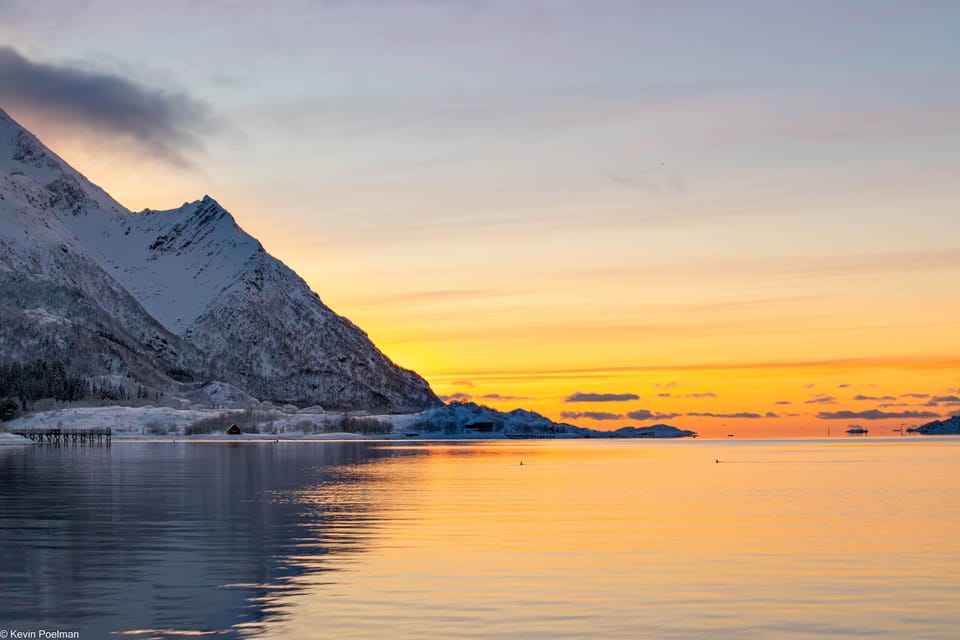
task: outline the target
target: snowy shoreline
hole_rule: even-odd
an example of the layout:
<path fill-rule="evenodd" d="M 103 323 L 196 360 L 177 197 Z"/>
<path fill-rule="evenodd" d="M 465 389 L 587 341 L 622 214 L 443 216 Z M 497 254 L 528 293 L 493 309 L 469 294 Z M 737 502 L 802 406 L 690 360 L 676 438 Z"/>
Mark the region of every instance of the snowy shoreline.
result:
<path fill-rule="evenodd" d="M 211 406 L 207 407 L 194 406 L 183 408 L 150 405 L 138 406 L 123 406 L 115 405 L 100 407 L 71 406 L 25 414 L 7 423 L 7 431 L 62 428 L 67 429 L 86 429 L 108 427 L 112 429 L 114 438 L 141 437 L 157 438 L 184 437 L 183 430 L 199 421 L 242 413 L 242 409 Z M 306 433 L 305 426 L 320 425 L 338 418 L 338 414 L 326 414 L 311 410 L 293 411 L 275 408 L 260 411 L 261 430 L 268 431 L 261 433 L 246 433 L 232 438 L 272 438 L 297 435 L 304 437 L 314 437 L 333 435 L 324 433 Z M 395 419 L 398 423 L 409 416 L 368 416 L 377 419 Z M 168 433 L 152 433 L 151 430 L 166 430 Z M 217 436 L 216 432 L 205 435 Z"/>
<path fill-rule="evenodd" d="M 132 439 L 204 439 L 216 441 L 387 439 L 404 440 L 472 440 L 604 438 L 659 438 L 696 437 L 696 433 L 665 425 L 638 428 L 627 427 L 615 432 L 601 432 L 572 425 L 555 423 L 537 413 L 521 410 L 505 413 L 470 403 L 450 405 L 413 414 L 325 413 L 319 406 L 301 409 L 291 406 L 249 409 L 194 405 L 179 407 L 147 405 L 137 406 L 67 406 L 23 415 L 7 423 L 8 432 L 48 429 L 82 430 L 109 427 L 115 440 Z M 235 424 L 240 432 L 232 435 L 225 433 Z"/>
<path fill-rule="evenodd" d="M 638 428 L 626 427 L 614 432 L 605 432 L 553 422 L 541 415 L 521 410 L 505 413 L 470 403 L 454 404 L 413 414 L 382 414 L 326 412 L 317 406 L 298 409 L 291 405 L 279 406 L 262 403 L 258 409 L 190 404 L 181 407 L 147 405 L 137 406 L 67 406 L 26 414 L 6 423 L 7 432 L 49 429 L 82 430 L 110 427 L 114 441 L 141 441 L 240 442 L 368 440 L 421 441 L 484 441 L 522 439 L 581 439 L 679 439 L 697 437 L 695 433 L 666 425 Z M 910 433 L 919 436 L 948 436 L 960 434 L 960 416 L 910 429 Z M 25 445 L 32 441 L 10 433 L 0 433 L 0 445 Z M 242 433 L 229 436 L 226 432 L 235 421 Z M 196 431 L 196 424 L 209 423 L 206 430 Z M 346 423 L 355 428 L 341 428 Z"/>
<path fill-rule="evenodd" d="M 9 445 L 16 446 L 31 445 L 32 441 L 24 437 L 9 433 L 0 432 L 0 446 L 7 446 Z"/>

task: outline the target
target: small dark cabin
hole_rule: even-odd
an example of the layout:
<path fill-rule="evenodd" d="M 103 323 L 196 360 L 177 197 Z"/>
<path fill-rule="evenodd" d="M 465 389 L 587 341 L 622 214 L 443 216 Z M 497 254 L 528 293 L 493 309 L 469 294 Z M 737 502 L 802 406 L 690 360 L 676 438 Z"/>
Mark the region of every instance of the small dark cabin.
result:
<path fill-rule="evenodd" d="M 242 433 L 241 428 L 236 424 L 232 424 L 226 432 L 227 435 L 241 435 Z"/>
<path fill-rule="evenodd" d="M 465 431 L 471 431 L 479 433 L 493 433 L 495 424 L 493 422 L 477 421 L 464 426 Z"/>

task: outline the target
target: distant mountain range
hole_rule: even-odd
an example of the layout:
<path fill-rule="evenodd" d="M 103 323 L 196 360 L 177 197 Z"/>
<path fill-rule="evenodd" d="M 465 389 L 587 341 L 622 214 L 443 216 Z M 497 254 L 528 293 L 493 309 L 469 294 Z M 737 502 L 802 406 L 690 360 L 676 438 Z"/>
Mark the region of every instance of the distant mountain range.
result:
<path fill-rule="evenodd" d="M 241 229 L 231 215 L 209 196 L 168 211 L 130 212 L 61 159 L 5 113 L 0 110 L 0 395 L 28 400 L 47 396 L 152 397 L 222 381 L 255 398 L 304 406 L 401 412 L 422 410 L 442 404 L 422 377 L 391 362 L 355 324 L 331 311 L 296 273 L 265 251 L 259 242 Z"/>
<path fill-rule="evenodd" d="M 664 424 L 659 424 L 643 427 L 626 426 L 613 431 L 600 431 L 564 423 L 556 423 L 536 412 L 520 409 L 504 412 L 471 402 L 451 402 L 445 406 L 421 413 L 417 421 L 408 425 L 408 431 L 428 434 L 441 432 L 450 435 L 469 433 L 480 434 L 511 434 L 515 436 L 527 434 L 550 434 L 560 437 L 663 438 L 698 437 L 696 432 Z"/>

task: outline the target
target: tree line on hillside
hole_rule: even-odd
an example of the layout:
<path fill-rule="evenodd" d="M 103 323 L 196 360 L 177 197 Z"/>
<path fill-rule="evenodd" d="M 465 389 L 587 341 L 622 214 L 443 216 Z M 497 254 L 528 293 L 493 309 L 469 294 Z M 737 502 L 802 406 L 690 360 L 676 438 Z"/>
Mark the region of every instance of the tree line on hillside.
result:
<path fill-rule="evenodd" d="M 0 420 L 11 420 L 21 410 L 30 410 L 34 403 L 42 399 L 51 399 L 63 402 L 74 402 L 88 399 L 121 401 L 149 397 L 148 391 L 141 385 L 137 385 L 136 391 L 130 391 L 123 384 L 107 382 L 96 382 L 87 380 L 80 376 L 70 374 L 62 361 L 37 360 L 27 363 L 10 363 L 0 364 L 0 414 Z"/>

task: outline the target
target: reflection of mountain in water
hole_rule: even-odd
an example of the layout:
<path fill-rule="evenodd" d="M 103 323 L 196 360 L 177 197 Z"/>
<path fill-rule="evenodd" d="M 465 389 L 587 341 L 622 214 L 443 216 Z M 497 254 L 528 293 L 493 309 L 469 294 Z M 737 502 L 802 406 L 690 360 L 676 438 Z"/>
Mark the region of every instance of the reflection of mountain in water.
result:
<path fill-rule="evenodd" d="M 260 621 L 284 614 L 271 607 L 272 596 L 297 588 L 289 580 L 300 573 L 324 570 L 323 557 L 363 551 L 378 522 L 383 491 L 372 490 L 376 480 L 362 470 L 372 459 L 390 454 L 364 443 L 226 444 L 118 443 L 113 448 L 67 449 L 36 447 L 0 453 L 0 565 L 0 597 L 7 626 L 33 629 L 40 625 L 80 631 L 82 637 L 108 637 L 111 632 L 124 631 L 135 637 L 154 636 L 155 632 L 129 633 L 138 630 L 226 631 L 233 636 L 256 632 Z"/>

